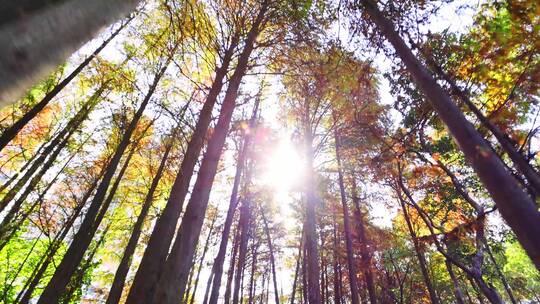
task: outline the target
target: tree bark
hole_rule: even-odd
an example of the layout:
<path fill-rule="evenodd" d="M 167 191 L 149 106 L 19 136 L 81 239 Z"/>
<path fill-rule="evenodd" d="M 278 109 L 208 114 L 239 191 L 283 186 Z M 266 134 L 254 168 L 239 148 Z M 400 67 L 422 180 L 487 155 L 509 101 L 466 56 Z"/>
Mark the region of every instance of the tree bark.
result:
<path fill-rule="evenodd" d="M 502 216 L 515 233 L 517 238 L 537 268 L 540 269 L 540 224 L 540 213 L 534 203 L 521 187 L 514 177 L 508 172 L 500 159 L 489 144 L 477 131 L 453 102 L 450 97 L 437 83 L 435 79 L 431 76 L 426 68 L 415 56 L 396 31 L 393 24 L 381 13 L 373 0 L 360 0 L 373 21 L 396 50 L 397 54 L 402 60 L 418 85 L 431 103 L 442 120 L 446 125 L 468 160 L 489 192 Z"/>
<path fill-rule="evenodd" d="M 0 26 L 0 106 L 5 106 L 16 101 L 33 85 L 46 76 L 104 27 L 135 10 L 139 0 L 97 0 L 93 1 L 79 0 L 69 0 L 53 6 L 44 7 L 23 18 L 18 18 Z"/>
<path fill-rule="evenodd" d="M 360 206 L 360 199 L 358 195 L 358 191 L 356 181 L 353 175 L 352 179 L 352 199 L 355 206 L 355 214 L 358 230 L 358 236 L 360 243 L 360 252 L 363 268 L 364 266 L 364 277 L 370 301 L 371 304 L 377 304 L 377 298 L 375 286 L 373 276 L 371 269 L 371 253 L 368 247 L 368 238 L 366 234 L 366 226 L 364 220 L 363 213 Z"/>
<path fill-rule="evenodd" d="M 237 269 L 236 274 L 234 280 L 234 287 L 232 304 L 239 304 L 239 292 L 241 288 L 241 284 L 240 284 L 242 273 L 243 268 L 244 270 L 247 251 L 247 245 L 249 237 L 249 227 L 251 215 L 251 208 L 250 206 L 251 202 L 245 197 L 240 208 L 240 214 L 239 223 L 240 235 L 238 256 Z"/>
<path fill-rule="evenodd" d="M 439 303 L 438 299 L 430 279 L 429 274 L 426 263 L 425 258 L 421 250 L 419 242 L 415 231 L 414 230 L 407 208 L 404 201 L 398 194 L 401 205 L 403 213 L 413 244 L 423 278 L 427 288 L 431 303 Z"/>
<path fill-rule="evenodd" d="M 214 227 L 215 222 L 217 218 L 217 215 L 212 219 L 207 238 L 206 239 L 205 244 L 203 248 L 202 254 L 196 276 L 194 285 L 193 292 L 190 299 L 190 304 L 194 304 L 195 297 L 202 268 L 204 264 L 204 260 L 210 244 L 210 238 L 211 238 Z"/>
<path fill-rule="evenodd" d="M 300 270 L 301 261 L 302 261 L 303 241 L 304 237 L 303 232 L 301 234 L 300 243 L 298 247 L 298 255 L 296 263 L 295 271 L 292 288 L 290 304 L 295 304 L 296 291 L 297 287 L 298 278 Z"/>
<path fill-rule="evenodd" d="M 271 266 L 272 276 L 274 288 L 274 296 L 275 304 L 279 304 L 280 303 L 279 298 L 279 293 L 277 283 L 276 269 L 275 262 L 275 258 L 273 246 L 271 239 L 267 220 L 264 214 L 264 211 L 261 211 L 263 221 L 269 249 L 270 260 Z"/>
<path fill-rule="evenodd" d="M 445 260 L 445 264 L 450 277 L 453 285 L 453 289 L 457 304 L 464 304 L 465 302 L 463 296 L 463 294 L 459 285 L 459 282 L 453 270 L 451 262 L 446 259 Z"/>
<path fill-rule="evenodd" d="M 125 304 L 150 303 L 157 282 L 165 262 L 184 203 L 195 167 L 204 143 L 208 128 L 212 119 L 212 111 L 223 86 L 223 82 L 226 75 L 239 38 L 235 33 L 231 40 L 231 44 L 224 55 L 221 67 L 216 69 L 214 81 L 201 111 L 194 131 L 188 145 L 165 207 L 162 213 L 157 220 L 137 271 Z"/>
<path fill-rule="evenodd" d="M 23 128 L 27 124 L 41 112 L 49 103 L 53 99 L 87 66 L 88 66 L 93 59 L 123 30 L 134 17 L 134 15 L 120 25 L 118 29 L 113 32 L 108 38 L 104 40 L 100 46 L 91 54 L 65 78 L 59 83 L 37 103 L 11 126 L 5 130 L 3 132 L 0 136 L 0 151 L 4 149 Z"/>
<path fill-rule="evenodd" d="M 58 302 L 68 283 L 70 278 L 83 258 L 84 254 L 91 242 L 94 234 L 106 210 L 100 210 L 104 204 L 104 200 L 111 181 L 122 156 L 130 143 L 131 137 L 146 107 L 157 87 L 159 81 L 165 72 L 170 59 L 166 63 L 155 76 L 153 81 L 143 101 L 128 126 L 119 143 L 93 199 L 91 204 L 79 229 L 66 253 L 40 298 L 37 304 L 45 304 Z"/>
<path fill-rule="evenodd" d="M 265 0 L 246 39 L 244 48 L 239 58 L 237 66 L 230 80 L 224 99 L 217 124 L 214 133 L 209 141 L 207 150 L 203 159 L 192 193 L 170 254 L 166 262 L 155 293 L 153 297 L 153 303 L 173 304 L 185 291 L 187 275 L 189 271 L 190 263 L 201 229 L 207 207 L 209 196 L 219 161 L 229 128 L 235 106 L 239 88 L 243 77 L 247 70 L 250 57 L 253 50 L 255 41 L 260 33 L 262 24 L 269 4 Z"/>
<path fill-rule="evenodd" d="M 238 203 L 238 190 L 240 182 L 242 176 L 252 137 L 252 131 L 255 127 L 255 119 L 256 119 L 260 101 L 258 98 L 255 104 L 253 113 L 249 125 L 250 132 L 247 132 L 244 136 L 244 141 L 238 155 L 236 170 L 231 196 L 222 234 L 219 250 L 212 268 L 213 275 L 212 287 L 210 295 L 209 304 L 217 304 L 219 296 L 219 292 L 221 285 L 221 280 L 223 273 L 223 265 L 226 253 L 227 246 L 234 215 L 236 211 Z"/>
<path fill-rule="evenodd" d="M 139 215 L 134 226 L 121 260 L 114 277 L 106 303 L 109 304 L 115 304 L 119 302 L 125 283 L 136 247 L 138 243 L 146 217 L 152 205 L 154 195 L 164 171 L 170 152 L 173 146 L 171 141 L 168 145 L 163 156 L 155 176 L 154 177 L 146 196 Z"/>
<path fill-rule="evenodd" d="M 237 225 L 234 239 L 233 244 L 233 251 L 231 256 L 229 269 L 227 275 L 226 289 L 224 296 L 224 303 L 229 304 L 231 296 L 231 289 L 234 276 L 235 273 L 236 257 L 239 251 L 241 240 L 241 234 L 242 228 L 240 224 L 241 220 Z"/>
<path fill-rule="evenodd" d="M 336 128 L 334 129 L 335 149 L 336 158 L 338 174 L 338 181 L 340 192 L 341 201 L 346 245 L 347 262 L 349 273 L 349 281 L 351 292 L 351 304 L 359 304 L 359 293 L 357 279 L 357 272 L 355 268 L 355 263 L 353 253 L 353 248 L 348 206 L 346 199 L 346 192 L 343 177 L 343 171 L 340 153 L 341 142 Z"/>

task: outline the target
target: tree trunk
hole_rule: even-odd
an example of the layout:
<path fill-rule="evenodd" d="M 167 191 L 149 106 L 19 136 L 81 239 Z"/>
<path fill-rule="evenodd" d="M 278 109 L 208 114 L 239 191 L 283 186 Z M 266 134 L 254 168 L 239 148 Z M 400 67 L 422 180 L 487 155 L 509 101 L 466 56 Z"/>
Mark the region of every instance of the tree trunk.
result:
<path fill-rule="evenodd" d="M 298 247 L 298 255 L 296 263 L 295 271 L 294 276 L 292 288 L 290 304 L 295 304 L 296 291 L 297 287 L 298 278 L 300 270 L 300 266 L 302 259 L 303 243 L 303 239 L 304 237 L 303 232 L 301 234 L 300 243 Z"/>
<path fill-rule="evenodd" d="M 217 214 L 212 220 L 209 230 L 205 243 L 200 261 L 195 280 L 193 292 L 189 302 L 190 304 L 194 304 L 195 297 L 201 272 L 202 269 L 204 264 L 204 260 L 210 244 L 210 238 L 211 238 L 214 227 L 215 222 L 217 218 Z"/>
<path fill-rule="evenodd" d="M 275 257 L 274 253 L 273 246 L 271 239 L 268 225 L 267 220 L 264 214 L 264 211 L 261 211 L 263 221 L 269 249 L 272 276 L 275 294 L 274 295 L 275 304 L 279 304 L 279 293 L 277 283 L 276 269 L 275 262 Z"/>
<path fill-rule="evenodd" d="M 453 284 L 453 289 L 457 304 L 464 304 L 465 302 L 463 296 L 463 294 L 459 285 L 459 282 L 453 270 L 451 262 L 446 259 L 445 260 L 446 267 L 450 277 Z"/>
<path fill-rule="evenodd" d="M 55 148 L 65 146 L 72 135 L 79 127 L 97 103 L 101 95 L 106 88 L 106 84 L 103 84 L 88 100 L 75 115 L 71 118 L 63 129 L 58 132 L 50 142 L 43 150 L 41 154 L 29 167 L 25 173 L 9 191 L 5 194 L 0 203 L 0 213 L 10 203 L 38 170 L 41 165 L 47 162 L 54 161 L 56 157 L 61 151 Z M 47 157 L 50 159 L 47 161 Z M 38 183 L 35 180 L 34 183 Z"/>
<path fill-rule="evenodd" d="M 334 129 L 335 149 L 338 173 L 338 181 L 340 192 L 341 201 L 346 245 L 347 262 L 349 273 L 349 281 L 351 292 L 351 304 L 360 304 L 358 295 L 359 293 L 354 259 L 353 254 L 353 249 L 352 238 L 349 219 L 349 212 L 346 197 L 346 192 L 343 177 L 343 171 L 340 153 L 341 142 L 336 128 Z"/>
<path fill-rule="evenodd" d="M 230 80 L 224 99 L 217 124 L 214 132 L 210 140 L 197 177 L 192 193 L 170 254 L 166 262 L 153 298 L 153 303 L 173 304 L 185 291 L 186 281 L 190 266 L 190 262 L 195 250 L 207 207 L 210 192 L 212 187 L 218 164 L 230 125 L 241 81 L 246 72 L 255 41 L 259 34 L 264 17 L 268 8 L 268 3 L 264 2 L 246 39 L 244 48 L 239 58 L 237 66 Z"/>
<path fill-rule="evenodd" d="M 336 304 L 341 304 L 342 295 L 341 290 L 341 284 L 339 258 L 338 251 L 339 245 L 337 224 L 335 220 L 335 216 L 333 216 L 333 237 L 334 241 L 333 256 L 333 268 L 334 302 Z"/>
<path fill-rule="evenodd" d="M 5 106 L 16 101 L 33 85 L 48 75 L 59 65 L 104 27 L 135 10 L 139 0 L 97 0 L 93 1 L 77 0 L 63 1 L 57 5 L 44 7 L 23 18 L 17 18 L 0 26 L 0 69 L 0 106 Z"/>
<path fill-rule="evenodd" d="M 508 283 L 504 274 L 500 268 L 489 246 L 488 242 L 484 237 L 482 241 L 490 259 L 492 262 L 498 275 L 502 282 L 506 292 L 510 299 L 513 304 L 518 304 Z"/>
<path fill-rule="evenodd" d="M 224 303 L 229 304 L 231 296 L 231 289 L 234 276 L 235 272 L 236 258 L 237 254 L 238 254 L 241 241 L 241 234 L 242 228 L 240 224 L 241 222 L 240 220 L 238 225 L 237 223 L 235 235 L 233 243 L 233 250 L 232 255 L 230 260 L 230 264 L 227 276 L 226 288 L 224 296 Z"/>
<path fill-rule="evenodd" d="M 234 287 L 232 304 L 239 304 L 239 292 L 241 288 L 241 284 L 240 283 L 242 274 L 242 270 L 244 269 L 247 252 L 247 245 L 249 237 L 249 229 L 251 214 L 251 209 L 250 205 L 251 203 L 248 199 L 244 199 L 241 206 L 240 211 L 239 226 L 240 232 L 240 236 L 238 256 L 237 269 L 236 274 L 234 280 Z"/>
<path fill-rule="evenodd" d="M 119 303 L 132 260 L 137 245 L 139 240 L 146 217 L 152 205 L 155 192 L 158 186 L 167 162 L 169 154 L 173 146 L 171 138 L 171 141 L 166 148 L 165 152 L 148 191 L 139 215 L 134 226 L 121 260 L 114 277 L 113 281 L 106 303 L 109 304 L 114 304 Z"/>
<path fill-rule="evenodd" d="M 17 296 L 16 303 L 25 304 L 29 303 L 31 297 L 50 264 L 53 260 L 61 246 L 63 241 L 73 226 L 76 220 L 79 216 L 83 208 L 97 186 L 99 181 L 105 172 L 105 170 L 103 170 L 86 191 L 80 203 L 78 203 L 73 213 L 69 218 L 48 247 L 46 252 L 31 277 L 27 282 L 25 286 Z"/>
<path fill-rule="evenodd" d="M 238 203 L 238 190 L 240 182 L 242 176 L 252 137 L 252 132 L 244 133 L 244 141 L 241 149 L 239 152 L 236 167 L 236 171 L 228 209 L 221 238 L 219 250 L 212 268 L 214 275 L 212 283 L 212 288 L 210 296 L 209 304 L 217 304 L 223 271 L 223 265 L 226 253 L 227 246 L 234 215 L 236 211 Z M 256 120 L 260 100 L 257 98 L 249 126 L 250 130 L 255 128 L 255 118 Z"/>
<path fill-rule="evenodd" d="M 65 78 L 59 83 L 36 104 L 10 127 L 4 130 L 0 137 L 0 151 L 5 148 L 8 144 L 23 128 L 27 124 L 41 112 L 49 103 L 53 99 L 87 66 L 88 66 L 93 59 L 123 30 L 134 17 L 134 15 L 120 25 L 118 29 L 111 34 L 108 38 L 104 40 L 100 46 L 91 54 L 76 68 Z"/>
<path fill-rule="evenodd" d="M 511 174 L 506 169 L 504 165 L 488 143 L 467 120 L 461 111 L 453 102 L 448 94 L 438 85 L 436 81 L 414 55 L 396 31 L 393 25 L 379 10 L 376 3 L 372 0 L 360 0 L 366 10 L 383 34 L 395 48 L 398 55 L 402 60 L 419 86 L 450 131 L 481 180 L 489 192 L 502 216 L 515 233 L 517 238 L 537 268 L 540 269 L 540 224 L 540 213 L 534 203 Z"/>
<path fill-rule="evenodd" d="M 360 243 L 360 251 L 362 263 L 364 269 L 363 273 L 370 301 L 371 304 L 377 304 L 377 298 L 373 276 L 371 269 L 371 253 L 367 245 L 368 243 L 368 239 L 366 233 L 366 227 L 364 220 L 363 213 L 360 206 L 360 199 L 358 195 L 358 191 L 356 181 L 353 175 L 352 179 L 352 199 L 355 206 L 355 215 L 357 223 L 358 231 L 358 236 Z"/>
<path fill-rule="evenodd" d="M 416 233 L 412 225 L 407 208 L 404 201 L 400 195 L 399 198 L 401 205 L 404 217 L 411 237 L 422 275 L 428 291 L 431 303 L 436 304 L 440 303 L 438 299 L 430 279 L 429 274 L 426 263 L 425 258 L 420 247 Z"/>
<path fill-rule="evenodd" d="M 221 67 L 216 69 L 214 81 L 199 115 L 196 126 L 188 145 L 165 207 L 162 213 L 157 220 L 137 271 L 125 304 L 150 303 L 156 285 L 165 263 L 174 234 L 190 184 L 192 176 L 205 140 L 212 117 L 212 111 L 223 86 L 223 81 L 226 75 L 235 49 L 238 43 L 238 38 L 235 34 L 231 40 L 231 44 L 225 53 Z"/>
<path fill-rule="evenodd" d="M 249 287 L 248 304 L 253 304 L 254 302 L 254 296 L 256 285 L 255 287 L 256 280 L 255 276 L 257 268 L 258 242 L 257 244 L 254 240 L 252 246 L 252 256 L 251 254 L 252 260 L 251 267 L 250 282 Z M 264 278 L 263 280 L 263 291 L 264 289 Z"/>
<path fill-rule="evenodd" d="M 91 204 L 80 227 L 64 257 L 55 272 L 40 298 L 37 304 L 45 304 L 58 302 L 67 285 L 69 280 L 84 256 L 84 253 L 90 244 L 94 235 L 106 210 L 100 210 L 104 202 L 105 197 L 111 181 L 122 156 L 130 143 L 131 137 L 146 107 L 167 67 L 169 60 L 167 62 L 155 76 L 153 82 L 146 95 L 122 137 L 121 142 L 119 143 L 93 199 Z"/>

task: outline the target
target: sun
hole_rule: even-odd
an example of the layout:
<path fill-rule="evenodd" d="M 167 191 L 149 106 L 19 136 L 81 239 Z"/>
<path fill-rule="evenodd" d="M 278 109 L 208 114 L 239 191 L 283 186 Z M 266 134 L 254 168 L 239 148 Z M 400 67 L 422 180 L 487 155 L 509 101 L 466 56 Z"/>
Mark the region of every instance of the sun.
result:
<path fill-rule="evenodd" d="M 303 158 L 300 155 L 300 151 L 287 137 L 283 137 L 278 142 L 276 146 L 271 148 L 264 161 L 265 164 L 263 172 L 260 178 L 263 184 L 267 185 L 273 188 L 275 192 L 287 193 L 292 191 L 296 188 L 300 186 L 304 176 L 305 170 L 305 166 Z"/>

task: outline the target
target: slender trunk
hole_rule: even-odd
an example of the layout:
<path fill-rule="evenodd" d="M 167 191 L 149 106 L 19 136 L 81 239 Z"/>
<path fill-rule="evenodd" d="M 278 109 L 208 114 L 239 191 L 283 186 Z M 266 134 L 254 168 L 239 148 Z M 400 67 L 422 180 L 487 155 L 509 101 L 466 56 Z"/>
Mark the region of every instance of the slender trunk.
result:
<path fill-rule="evenodd" d="M 453 285 L 453 289 L 457 304 L 464 304 L 465 302 L 463 296 L 463 294 L 459 285 L 459 282 L 454 272 L 451 262 L 446 259 L 445 260 L 445 264 L 450 277 Z"/>
<path fill-rule="evenodd" d="M 303 304 L 307 304 L 308 302 L 308 296 L 307 294 L 308 290 L 307 271 L 307 261 L 306 257 L 307 253 L 307 249 L 305 247 L 305 243 L 304 245 L 302 259 L 302 302 Z"/>
<path fill-rule="evenodd" d="M 195 271 L 195 267 L 192 267 L 189 274 L 187 284 L 188 287 L 182 298 L 181 304 L 182 303 L 187 303 L 188 298 L 190 294 L 192 281 Z M 192 263 L 192 265 L 195 265 L 196 261 L 196 257 L 194 257 Z"/>
<path fill-rule="evenodd" d="M 256 280 L 255 276 L 257 268 L 256 269 L 257 265 L 258 244 L 254 241 L 252 245 L 252 259 L 251 268 L 250 281 L 248 299 L 248 304 L 253 304 L 254 294 L 256 286 L 255 287 Z M 264 284 L 263 282 L 263 286 L 264 288 Z"/>
<path fill-rule="evenodd" d="M 438 85 L 436 81 L 414 55 L 396 31 L 393 24 L 381 13 L 373 0 L 360 0 L 367 12 L 385 36 L 394 47 L 420 88 L 424 93 L 450 131 L 481 180 L 489 192 L 502 216 L 515 233 L 517 238 L 537 268 L 540 269 L 540 224 L 540 213 L 532 200 L 523 190 L 516 179 L 506 170 L 505 166 L 488 143 L 467 120 L 461 111 L 453 102 L 448 94 Z"/>
<path fill-rule="evenodd" d="M 5 106 L 14 102 L 28 90 L 31 86 L 51 73 L 53 69 L 59 65 L 104 27 L 135 10 L 139 0 L 97 0 L 93 1 L 75 0 L 70 0 L 51 6 L 47 6 L 24 18 L 17 18 L 0 26 L 0 96 L 0 106 Z"/>
<path fill-rule="evenodd" d="M 212 187 L 218 164 L 230 125 L 241 81 L 248 68 L 249 59 L 253 50 L 255 41 L 261 29 L 261 26 L 269 4 L 265 1 L 262 5 L 258 15 L 246 39 L 244 48 L 239 58 L 238 64 L 232 76 L 227 89 L 214 133 L 209 141 L 207 150 L 204 157 L 189 201 L 170 254 L 167 260 L 151 303 L 173 304 L 178 297 L 184 293 L 189 266 L 199 236 L 207 206 L 210 192 Z"/>
<path fill-rule="evenodd" d="M 338 181 L 339 185 L 342 209 L 346 247 L 347 261 L 349 273 L 349 281 L 351 292 L 351 304 L 360 304 L 358 295 L 359 293 L 354 259 L 353 252 L 352 236 L 350 226 L 349 212 L 346 197 L 346 192 L 343 177 L 343 171 L 340 153 L 340 149 L 341 143 L 340 138 L 338 135 L 337 129 L 334 129 L 335 149 L 336 158 L 338 169 Z"/>
<path fill-rule="evenodd" d="M 337 234 L 338 233 L 337 229 L 337 225 L 335 221 L 335 216 L 333 216 L 333 236 L 334 242 L 333 247 L 333 272 L 334 278 L 333 276 L 334 282 L 334 304 L 340 304 L 342 296 L 341 291 L 340 275 L 339 264 L 339 258 L 338 254 L 339 242 Z"/>
<path fill-rule="evenodd" d="M 403 213 L 413 244 L 423 278 L 427 288 L 431 302 L 432 303 L 439 303 L 438 299 L 430 279 L 424 255 L 423 254 L 415 231 L 414 230 L 407 208 L 404 201 L 400 197 L 400 201 Z"/>
<path fill-rule="evenodd" d="M 88 246 L 89 246 L 103 216 L 106 210 L 101 209 L 111 181 L 122 156 L 130 143 L 131 137 L 147 105 L 156 89 L 160 79 L 165 73 L 169 60 L 167 62 L 155 76 L 152 84 L 139 108 L 132 119 L 123 136 L 111 160 L 89 208 L 81 225 L 71 244 L 49 283 L 40 298 L 38 304 L 54 303 L 58 301 L 65 290 L 70 278 L 80 263 Z"/>
<path fill-rule="evenodd" d="M 517 304 L 518 303 L 515 298 L 511 289 L 507 281 L 505 276 L 495 258 L 492 252 L 486 239 L 484 237 L 482 241 L 490 259 L 492 262 L 498 275 L 502 282 L 506 292 L 510 299 L 513 304 Z"/>
<path fill-rule="evenodd" d="M 167 162 L 169 154 L 173 146 L 171 140 L 166 149 L 156 174 L 153 179 L 138 217 L 134 226 L 121 260 L 116 272 L 106 303 L 109 304 L 114 304 L 119 303 L 132 260 L 137 245 L 139 240 L 146 217 L 152 205 L 155 192 L 158 186 Z"/>
<path fill-rule="evenodd" d="M 301 236 L 300 243 L 298 247 L 298 255 L 296 263 L 295 271 L 294 276 L 292 288 L 291 299 L 290 304 L 295 304 L 296 291 L 301 262 L 302 261 L 303 241 L 304 236 L 302 231 Z"/>
<path fill-rule="evenodd" d="M 210 289 L 212 284 L 212 281 L 214 276 L 214 272 L 212 270 L 209 276 L 206 284 L 204 297 L 203 300 L 202 304 L 207 304 L 208 302 L 209 297 L 210 293 Z"/>
<path fill-rule="evenodd" d="M 90 112 L 95 106 L 106 87 L 104 83 L 88 100 L 74 116 L 70 119 L 66 125 L 50 142 L 43 150 L 41 154 L 29 167 L 25 173 L 5 195 L 0 203 L 0 212 L 4 210 L 7 206 L 16 196 L 37 171 L 41 165 L 47 162 L 54 161 L 60 151 L 56 148 L 65 146 L 72 135 L 87 117 Z"/>
<path fill-rule="evenodd" d="M 261 211 L 263 221 L 269 249 L 272 277 L 274 286 L 274 290 L 275 294 L 274 293 L 275 304 L 279 304 L 279 295 L 277 283 L 276 269 L 275 262 L 275 258 L 272 241 L 271 240 L 268 224 L 267 220 L 264 214 L 264 211 Z"/>
<path fill-rule="evenodd" d="M 0 225 L 0 251 L 9 241 L 23 225 L 24 222 L 39 204 L 42 204 L 45 196 L 66 168 L 91 137 L 90 135 L 72 154 L 53 178 L 44 190 L 39 194 L 34 203 L 20 214 L 17 214 L 21 207 L 16 208 L 16 206 L 22 206 L 22 202 L 19 201 L 26 198 L 28 194 L 21 195 L 9 212 L 5 216 L 3 221 Z M 47 171 L 47 169 L 50 165 L 45 164 L 41 171 Z M 42 177 L 45 172 L 41 172 L 36 176 Z M 63 150 L 59 146 L 58 150 Z"/>
<path fill-rule="evenodd" d="M 247 252 L 247 245 L 249 237 L 249 232 L 248 232 L 251 215 L 250 201 L 245 198 L 240 209 L 239 227 L 240 231 L 239 249 L 238 254 L 237 271 L 235 277 L 233 296 L 232 304 L 239 304 L 239 292 L 241 288 L 241 284 L 240 284 L 242 273 L 242 269 L 244 269 Z"/>
<path fill-rule="evenodd" d="M 217 216 L 214 216 L 211 223 L 209 230 L 208 235 L 206 239 L 205 244 L 203 248 L 202 254 L 196 276 L 194 285 L 193 292 L 190 299 L 190 304 L 194 304 L 195 297 L 201 272 L 202 269 L 204 264 L 204 260 L 210 244 L 210 238 L 211 238 Z"/>
<path fill-rule="evenodd" d="M 125 304 L 150 303 L 157 282 L 164 266 L 183 206 L 195 167 L 204 143 L 212 117 L 212 111 L 223 86 L 223 82 L 228 70 L 233 54 L 238 42 L 238 38 L 235 34 L 232 39 L 231 44 L 225 53 L 221 67 L 216 69 L 214 81 L 202 108 L 193 134 L 189 142 L 181 165 L 174 182 L 164 210 L 157 220 L 137 271 Z"/>
<path fill-rule="evenodd" d="M 25 286 L 17 296 L 16 303 L 25 304 L 29 303 L 33 293 L 46 272 L 50 264 L 53 260 L 61 246 L 65 238 L 73 226 L 76 220 L 97 186 L 105 171 L 103 170 L 86 191 L 80 202 L 77 205 L 73 213 L 69 218 L 48 247 L 47 250 L 39 264 L 35 269 L 35 271 L 25 285 Z"/>
<path fill-rule="evenodd" d="M 244 141 L 241 149 L 239 152 L 236 167 L 236 171 L 233 186 L 223 230 L 219 249 L 212 270 L 214 274 L 211 293 L 210 296 L 209 304 L 217 304 L 223 271 L 223 265 L 231 227 L 238 203 L 238 190 L 242 174 L 243 174 L 246 158 L 249 153 L 249 149 L 252 137 L 251 136 L 252 132 L 249 132 L 244 135 Z M 257 98 L 249 126 L 250 129 L 255 128 L 255 118 L 256 120 L 260 100 Z"/>
<path fill-rule="evenodd" d="M 110 227 L 110 223 L 103 231 L 101 236 L 92 249 L 89 255 L 75 273 L 69 284 L 65 293 L 62 298 L 61 302 L 64 304 L 68 304 L 74 300 L 73 297 L 76 291 L 82 288 L 84 276 L 92 266 L 92 262 L 98 250 L 103 244 L 107 235 L 107 233 Z"/>
<path fill-rule="evenodd" d="M 373 276 L 371 269 L 371 254 L 368 248 L 368 239 L 366 233 L 366 226 L 365 224 L 362 210 L 360 206 L 360 199 L 358 195 L 358 191 L 356 181 L 354 177 L 352 177 L 352 199 L 355 206 L 355 214 L 358 230 L 358 236 L 360 243 L 360 252 L 362 263 L 364 269 L 363 273 L 369 297 L 370 303 L 373 304 L 377 304 L 377 298 Z"/>
<path fill-rule="evenodd" d="M 91 54 L 76 68 L 65 78 L 43 97 L 42 100 L 37 103 L 11 126 L 5 130 L 3 132 L 0 136 L 0 151 L 5 148 L 8 144 L 23 128 L 27 124 L 41 112 L 49 103 L 53 99 L 86 67 L 87 67 L 94 58 L 123 30 L 134 17 L 132 15 L 127 21 L 123 22 L 108 38 L 104 40 L 100 46 Z"/>
<path fill-rule="evenodd" d="M 240 221 L 236 228 L 236 231 L 233 243 L 233 250 L 230 262 L 229 271 L 228 269 L 227 277 L 226 288 L 224 296 L 224 303 L 229 304 L 231 296 L 231 289 L 234 276 L 235 273 L 236 257 L 239 252 L 241 241 L 241 236 L 242 226 L 240 225 L 241 221 Z"/>
<path fill-rule="evenodd" d="M 516 168 L 527 180 L 532 188 L 536 196 L 540 196 L 540 175 L 529 163 L 522 153 L 518 151 L 508 136 L 504 133 L 485 116 L 480 109 L 479 110 L 470 99 L 467 93 L 460 88 L 456 83 L 431 56 L 421 51 L 421 53 L 430 67 L 448 83 L 452 90 L 465 105 L 469 108 L 482 124 L 484 126 L 492 133 L 514 164 Z"/>

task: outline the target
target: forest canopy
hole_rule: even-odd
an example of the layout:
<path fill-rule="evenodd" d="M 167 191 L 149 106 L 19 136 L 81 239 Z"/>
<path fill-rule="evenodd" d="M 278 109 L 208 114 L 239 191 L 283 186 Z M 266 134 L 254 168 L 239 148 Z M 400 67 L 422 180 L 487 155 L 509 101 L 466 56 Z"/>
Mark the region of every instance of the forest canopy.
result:
<path fill-rule="evenodd" d="M 254 304 L 259 303 L 321 304 L 452 303 L 540 303 L 540 2 L 527 0 L 438 1 L 386 0 L 94 0 L 0 1 L 0 303 Z"/>

